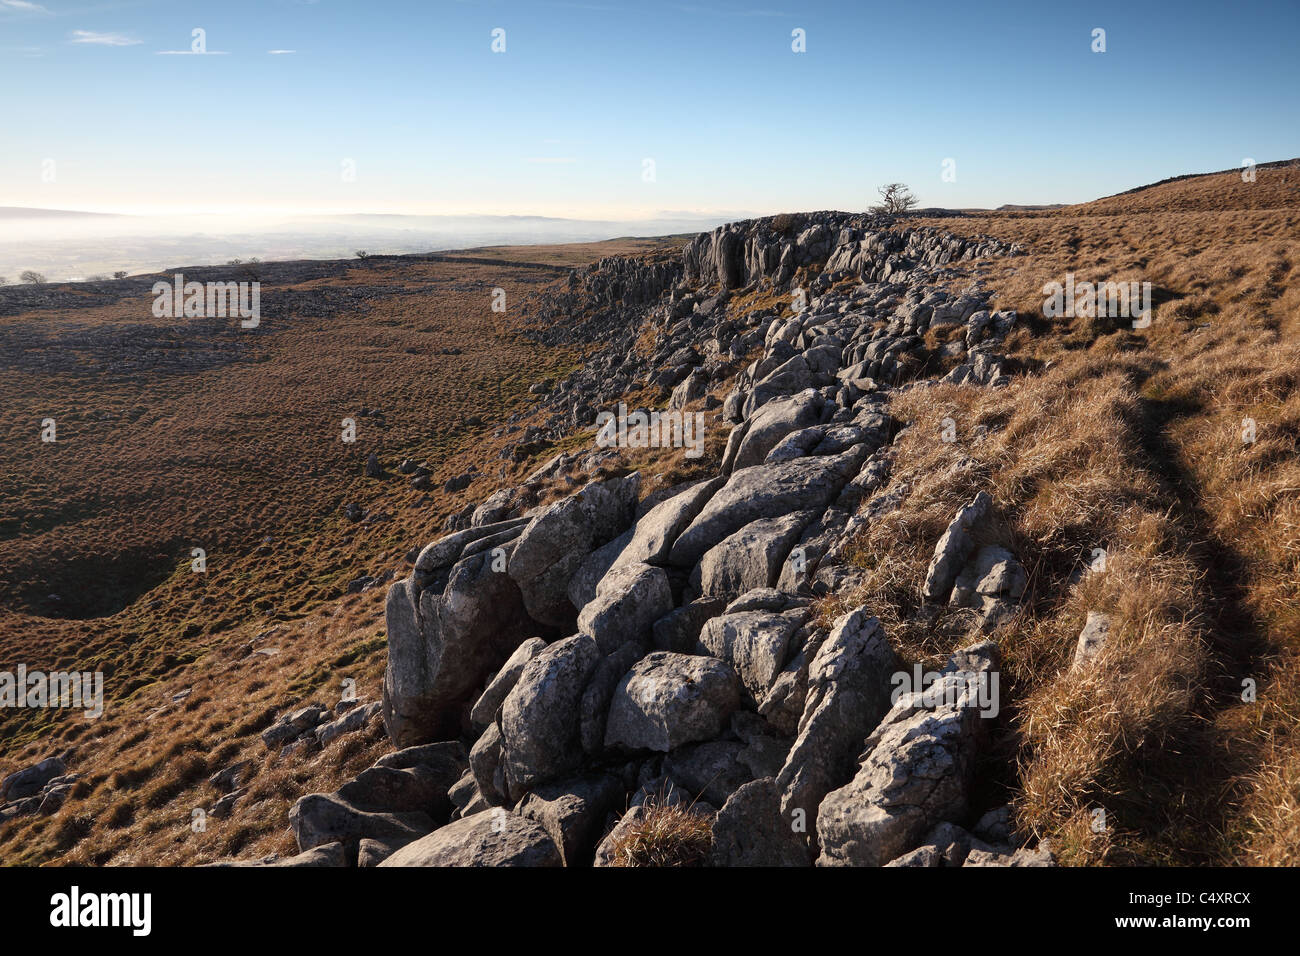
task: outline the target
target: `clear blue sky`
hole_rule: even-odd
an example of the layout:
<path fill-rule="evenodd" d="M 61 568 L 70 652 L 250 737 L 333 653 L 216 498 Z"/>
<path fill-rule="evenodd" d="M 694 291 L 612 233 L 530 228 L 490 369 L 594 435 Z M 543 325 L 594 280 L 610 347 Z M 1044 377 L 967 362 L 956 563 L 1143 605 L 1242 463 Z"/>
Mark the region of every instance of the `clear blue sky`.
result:
<path fill-rule="evenodd" d="M 1205 2 L 809 2 L 704 0 L 700 3 L 347 0 L 121 0 L 0 0 L 0 87 L 3 99 L 0 204 L 129 211 L 267 209 L 433 213 L 483 212 L 619 218 L 683 211 L 720 214 L 866 206 L 883 181 L 907 181 L 925 206 L 1081 201 L 1166 177 L 1300 155 L 1300 5 L 1294 0 L 1237 5 Z M 205 29 L 208 56 L 162 54 L 189 50 L 195 27 Z M 1107 52 L 1093 54 L 1091 31 L 1105 28 Z M 491 52 L 492 29 L 506 30 L 506 53 Z M 794 28 L 806 30 L 806 53 L 791 52 Z M 947 158 L 955 160 L 955 182 L 940 179 Z M 344 182 L 341 163 L 355 161 L 355 181 Z M 646 158 L 655 162 L 655 182 L 642 181 Z"/>

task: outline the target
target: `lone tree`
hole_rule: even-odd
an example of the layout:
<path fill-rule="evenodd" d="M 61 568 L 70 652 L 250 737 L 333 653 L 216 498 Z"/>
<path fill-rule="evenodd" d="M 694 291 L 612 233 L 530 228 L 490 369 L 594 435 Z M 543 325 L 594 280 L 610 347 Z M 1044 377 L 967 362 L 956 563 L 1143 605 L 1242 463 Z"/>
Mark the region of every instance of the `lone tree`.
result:
<path fill-rule="evenodd" d="M 120 270 L 113 273 L 113 278 L 118 280 L 123 279 L 127 277 L 128 273 L 125 271 Z"/>
<path fill-rule="evenodd" d="M 870 212 L 891 215 L 901 215 L 917 205 L 918 201 L 910 192 L 907 186 L 902 183 L 894 182 L 878 188 L 881 198 L 881 202 L 871 208 Z"/>
<path fill-rule="evenodd" d="M 33 270 L 25 270 L 20 275 L 20 279 L 23 283 L 27 283 L 35 285 L 41 285 L 45 283 L 46 279 L 44 275 Z"/>

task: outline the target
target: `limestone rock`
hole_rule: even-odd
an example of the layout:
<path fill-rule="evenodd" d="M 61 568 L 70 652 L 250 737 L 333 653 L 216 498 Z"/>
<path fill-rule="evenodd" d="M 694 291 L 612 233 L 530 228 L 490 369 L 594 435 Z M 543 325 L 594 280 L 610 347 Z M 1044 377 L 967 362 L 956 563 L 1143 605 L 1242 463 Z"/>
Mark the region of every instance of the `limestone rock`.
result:
<path fill-rule="evenodd" d="M 526 664 L 515 687 L 501 706 L 502 761 L 510 798 L 515 801 L 534 785 L 564 775 L 578 766 L 584 757 L 580 738 L 580 707 L 583 691 L 602 658 L 594 640 L 589 637 L 579 635 L 551 644 Z"/>
<path fill-rule="evenodd" d="M 992 498 L 985 492 L 979 492 L 971 502 L 957 513 L 936 546 L 923 589 L 923 597 L 930 603 L 941 603 L 948 600 L 958 574 L 973 550 L 975 543 L 974 533 L 977 526 L 986 520 L 992 508 Z"/>
<path fill-rule="evenodd" d="M 563 865 L 559 849 L 545 829 L 533 820 L 497 808 L 460 819 L 402 847 L 380 863 L 379 867 L 558 867 Z"/>
<path fill-rule="evenodd" d="M 654 651 L 638 662 L 617 685 L 607 723 L 605 743 L 607 747 L 621 746 L 631 750 L 669 751 L 691 742 L 713 739 L 722 731 L 741 699 L 741 682 L 733 669 L 724 662 L 713 658 Z"/>
<path fill-rule="evenodd" d="M 891 676 L 901 665 L 878 620 L 861 607 L 839 618 L 809 665 L 807 695 L 797 737 L 776 782 L 782 791 L 782 813 L 804 810 L 810 834 L 815 833 L 822 797 L 853 777 L 856 756 L 861 752 L 862 742 L 890 708 Z"/>
<path fill-rule="evenodd" d="M 771 777 L 754 780 L 740 787 L 726 801 L 713 823 L 713 843 L 709 864 L 716 867 L 806 867 L 812 865 L 812 855 L 806 838 L 795 831 L 794 822 L 782 815 L 780 793 L 775 781 Z"/>

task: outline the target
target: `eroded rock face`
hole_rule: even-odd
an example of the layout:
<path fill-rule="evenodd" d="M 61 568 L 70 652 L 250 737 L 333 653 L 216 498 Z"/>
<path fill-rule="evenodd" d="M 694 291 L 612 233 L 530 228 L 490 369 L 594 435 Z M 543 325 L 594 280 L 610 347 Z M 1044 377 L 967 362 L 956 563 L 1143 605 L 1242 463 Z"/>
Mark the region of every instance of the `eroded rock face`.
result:
<path fill-rule="evenodd" d="M 580 734 L 581 696 L 602 658 L 594 640 L 584 635 L 577 635 L 549 646 L 526 664 L 516 685 L 507 696 L 500 712 L 501 756 L 505 780 L 511 800 L 517 800 L 536 784 L 562 776 L 579 766 L 584 756 Z"/>
<path fill-rule="evenodd" d="M 590 483 L 577 493 L 550 506 L 530 522 L 519 538 L 510 557 L 509 575 L 519 587 L 527 614 L 543 624 L 561 627 L 571 627 L 578 610 L 569 599 L 567 591 L 570 580 L 586 556 L 596 548 L 615 538 L 629 527 L 633 519 L 640 481 L 639 473 L 624 478 Z"/>
<path fill-rule="evenodd" d="M 769 453 L 783 439 L 792 433 L 822 423 L 828 411 L 826 400 L 818 390 L 810 388 L 791 397 L 770 401 L 750 419 L 736 451 L 734 462 L 724 462 L 724 471 L 762 464 Z"/>
<path fill-rule="evenodd" d="M 600 662 L 584 690 L 580 706 L 580 737 L 584 751 L 589 755 L 598 755 L 603 752 L 608 715 L 615 691 L 621 680 L 644 654 L 644 649 L 638 645 L 630 642 L 622 645 Z"/>
<path fill-rule="evenodd" d="M 808 833 L 815 833 L 823 796 L 852 778 L 856 757 L 861 751 L 862 742 L 890 707 L 891 677 L 902 666 L 877 618 L 869 616 L 865 608 L 860 608 L 839 618 L 809 665 L 807 693 L 797 738 L 776 781 L 782 792 L 782 812 L 788 815 L 801 810 L 808 821 Z"/>
<path fill-rule="evenodd" d="M 618 684 L 610 708 L 606 729 L 605 746 L 633 750 L 666 752 L 691 742 L 708 740 L 718 736 L 741 700 L 741 682 L 729 664 L 713 658 L 654 651 L 638 662 Z"/>
<path fill-rule="evenodd" d="M 790 657 L 791 642 L 807 615 L 803 608 L 784 614 L 762 611 L 742 611 L 723 615 L 707 622 L 701 632 L 699 641 L 701 651 L 729 663 L 734 667 L 752 698 L 761 702 Z"/>
<path fill-rule="evenodd" d="M 437 823 L 427 813 L 420 811 L 391 812 L 361 810 L 337 795 L 310 794 L 299 799 L 290 811 L 289 821 L 301 851 L 336 842 L 355 847 L 359 840 L 365 837 L 405 842 L 413 840 L 435 829 Z"/>
<path fill-rule="evenodd" d="M 923 589 L 923 596 L 927 601 L 939 603 L 946 602 L 951 593 L 958 574 L 975 547 L 975 529 L 988 518 L 992 507 L 992 498 L 985 492 L 980 492 L 970 503 L 958 512 L 936 546 Z"/>
<path fill-rule="evenodd" d="M 768 465 L 760 465 L 736 470 L 725 486 L 713 496 L 673 545 L 669 557 L 670 564 L 686 567 L 693 566 L 709 550 L 729 535 L 758 519 L 783 517 L 791 513 L 825 507 L 855 474 L 863 459 L 855 450 L 837 456 L 799 459 Z"/>
<path fill-rule="evenodd" d="M 812 865 L 812 856 L 806 839 L 796 832 L 793 822 L 782 814 L 780 792 L 774 779 L 767 777 L 747 783 L 735 791 L 725 802 L 714 821 L 710 865 L 717 867 L 806 867 Z"/>
<path fill-rule="evenodd" d="M 578 618 L 579 632 L 592 638 L 604 654 L 609 654 L 625 643 L 648 644 L 653 623 L 673 609 L 672 593 L 667 575 L 663 569 L 648 564 L 634 563 L 614 568 L 600 581 L 595 598 L 583 608 Z"/>
<path fill-rule="evenodd" d="M 949 602 L 954 606 L 975 607 L 985 598 L 1002 598 L 1017 602 L 1023 595 L 1027 581 L 1027 575 L 1020 563 L 1008 550 L 995 546 L 987 546 L 980 549 L 975 557 L 957 577 Z"/>
<path fill-rule="evenodd" d="M 750 523 L 730 535 L 707 552 L 700 561 L 700 593 L 706 596 L 725 596 L 741 594 L 754 589 L 774 586 L 782 575 L 785 564 L 806 526 L 818 516 L 817 510 L 806 510 L 771 518 L 764 518 Z"/>
<path fill-rule="evenodd" d="M 471 712 L 471 724 L 480 733 L 495 721 L 497 712 L 507 696 L 517 683 L 525 665 L 547 646 L 545 641 L 539 638 L 531 638 L 518 646 L 488 685 L 480 696 Z"/>
<path fill-rule="evenodd" d="M 637 521 L 628 545 L 620 554 L 617 563 L 641 562 L 646 564 L 662 566 L 667 564 L 670 551 L 678 536 L 696 517 L 715 492 L 725 484 L 726 478 L 718 477 L 700 482 L 656 505 Z"/>
<path fill-rule="evenodd" d="M 404 747 L 457 735 L 466 709 L 484 682 L 535 629 L 526 612 L 519 587 L 503 569 L 503 559 L 515 545 L 512 541 L 497 555 L 486 549 L 459 560 L 442 574 L 422 571 L 391 586 L 385 611 L 390 655 L 384 683 L 383 706 L 385 725 L 395 745 Z"/>
<path fill-rule="evenodd" d="M 590 863 L 606 817 L 610 812 L 620 809 L 625 793 L 621 781 L 606 774 L 588 776 L 539 786 L 524 797 L 517 808 L 519 815 L 539 823 L 551 837 L 559 850 L 564 865 L 572 867 L 584 866 Z"/>
<path fill-rule="evenodd" d="M 937 823 L 959 819 L 965 815 L 974 763 L 985 727 L 980 690 L 976 682 L 996 669 L 996 649 L 989 643 L 958 652 L 950 666 L 930 687 L 902 695 L 866 741 L 861 763 L 851 782 L 827 795 L 818 812 L 819 865 L 883 866 L 916 845 L 924 834 Z"/>
<path fill-rule="evenodd" d="M 693 800 L 702 800 L 713 806 L 721 805 L 739 788 L 753 779 L 753 773 L 741 757 L 747 746 L 738 740 L 715 740 L 681 747 L 667 754 L 662 761 L 663 774 Z"/>
<path fill-rule="evenodd" d="M 373 766 L 339 788 L 335 795 L 355 808 L 370 812 L 397 812 L 416 811 L 429 814 L 439 824 L 446 822 L 451 812 L 451 804 L 446 793 L 464 771 L 465 757 L 462 745 L 454 743 L 460 754 L 448 753 L 443 760 L 418 763 L 408 767 Z"/>

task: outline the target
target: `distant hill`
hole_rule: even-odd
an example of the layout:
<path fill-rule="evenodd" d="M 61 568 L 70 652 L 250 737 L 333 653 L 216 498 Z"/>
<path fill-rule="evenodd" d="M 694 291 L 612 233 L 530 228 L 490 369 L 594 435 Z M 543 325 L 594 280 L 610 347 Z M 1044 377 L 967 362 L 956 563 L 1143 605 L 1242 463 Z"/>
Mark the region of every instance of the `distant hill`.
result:
<path fill-rule="evenodd" d="M 1271 209 L 1295 206 L 1300 177 L 1300 158 L 1256 164 L 1254 168 L 1255 178 L 1253 182 L 1242 180 L 1242 168 L 1176 176 L 1088 202 L 1069 207 L 1073 213 L 1103 215 L 1142 212 L 1180 212 Z"/>
<path fill-rule="evenodd" d="M 33 207 L 9 206 L 0 206 L 0 219 L 49 219 L 86 217 L 107 218 L 120 218 L 120 214 L 86 212 L 88 211 L 49 209 Z"/>

